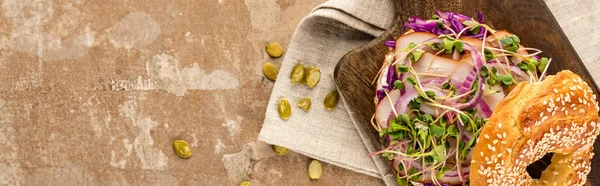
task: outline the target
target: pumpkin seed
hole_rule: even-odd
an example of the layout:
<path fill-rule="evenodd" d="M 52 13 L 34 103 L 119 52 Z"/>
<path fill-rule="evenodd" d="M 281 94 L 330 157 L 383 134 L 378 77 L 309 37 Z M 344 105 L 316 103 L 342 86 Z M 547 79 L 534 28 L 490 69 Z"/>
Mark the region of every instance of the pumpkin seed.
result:
<path fill-rule="evenodd" d="M 306 77 L 305 82 L 312 88 L 313 88 L 318 84 L 320 80 L 321 74 L 319 69 L 315 67 L 311 67 L 307 68 L 306 73 L 305 71 Z"/>
<path fill-rule="evenodd" d="M 276 43 L 268 43 L 266 46 L 266 50 L 269 56 L 276 58 L 280 57 L 282 56 L 284 51 L 280 45 Z"/>
<path fill-rule="evenodd" d="M 240 186 L 251 186 L 251 183 L 249 181 L 245 181 L 241 183 Z"/>
<path fill-rule="evenodd" d="M 339 95 L 337 90 L 334 90 L 327 94 L 327 95 L 324 99 L 324 105 L 325 109 L 329 110 L 333 110 L 337 105 L 339 99 Z"/>
<path fill-rule="evenodd" d="M 272 148 L 275 154 L 280 155 L 284 155 L 288 153 L 289 151 L 289 149 L 288 148 L 275 145 L 272 145 Z"/>
<path fill-rule="evenodd" d="M 293 69 L 291 73 L 290 78 L 291 83 L 302 83 L 305 77 L 305 68 L 303 64 L 297 64 Z"/>
<path fill-rule="evenodd" d="M 308 112 L 311 106 L 311 98 L 307 97 L 300 99 L 297 103 L 298 106 L 302 108 L 306 111 Z"/>
<path fill-rule="evenodd" d="M 185 159 L 186 158 L 190 157 L 192 153 L 190 145 L 185 141 L 181 140 L 175 140 L 173 144 L 173 149 L 178 156 Z"/>
<path fill-rule="evenodd" d="M 281 99 L 278 103 L 278 111 L 280 118 L 282 118 L 284 120 L 288 120 L 291 114 L 291 110 L 289 102 L 285 99 Z"/>
<path fill-rule="evenodd" d="M 278 69 L 276 68 L 274 64 L 270 63 L 264 63 L 262 67 L 263 74 L 269 79 L 275 81 L 277 77 L 278 73 Z"/>
<path fill-rule="evenodd" d="M 308 174 L 310 179 L 319 179 L 322 175 L 322 166 L 318 160 L 312 160 L 308 168 Z"/>

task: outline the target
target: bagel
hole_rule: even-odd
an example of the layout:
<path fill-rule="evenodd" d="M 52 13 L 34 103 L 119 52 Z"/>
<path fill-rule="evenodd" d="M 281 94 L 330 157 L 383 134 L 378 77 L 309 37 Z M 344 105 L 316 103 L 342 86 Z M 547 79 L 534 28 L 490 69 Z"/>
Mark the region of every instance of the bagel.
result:
<path fill-rule="evenodd" d="M 517 85 L 497 107 L 480 133 L 473 152 L 470 170 L 470 185 L 581 185 L 585 184 L 587 175 L 590 171 L 591 158 L 593 157 L 593 144 L 600 131 L 597 100 L 591 88 L 577 75 L 569 71 L 562 71 L 555 75 L 547 77 L 544 81 L 530 84 L 523 82 Z M 542 173 L 540 179 L 532 179 L 526 171 L 527 166 L 543 157 L 546 153 L 554 153 L 551 164 Z"/>

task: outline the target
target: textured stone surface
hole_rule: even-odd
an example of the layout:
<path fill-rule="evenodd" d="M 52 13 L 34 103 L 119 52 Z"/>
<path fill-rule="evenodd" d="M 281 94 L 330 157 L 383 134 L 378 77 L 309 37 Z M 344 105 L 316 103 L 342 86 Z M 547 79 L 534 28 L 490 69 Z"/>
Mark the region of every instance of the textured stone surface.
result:
<path fill-rule="evenodd" d="M 288 45 L 296 25 L 314 7 L 325 0 L 185 0 L 179 1 L 157 0 L 94 1 L 84 0 L 3 0 L 0 15 L 0 142 L 0 185 L 219 185 L 238 184 L 242 180 L 251 180 L 254 185 L 367 185 L 382 184 L 377 179 L 325 164 L 322 180 L 310 181 L 306 171 L 310 158 L 292 152 L 284 156 L 274 156 L 267 145 L 256 141 L 273 83 L 262 75 L 261 66 L 265 61 L 273 61 L 278 67 L 282 59 L 270 59 L 263 49 L 267 42 L 279 42 L 284 48 Z M 191 143 L 193 154 L 189 159 L 180 159 L 172 151 L 171 142 L 181 138 Z"/>

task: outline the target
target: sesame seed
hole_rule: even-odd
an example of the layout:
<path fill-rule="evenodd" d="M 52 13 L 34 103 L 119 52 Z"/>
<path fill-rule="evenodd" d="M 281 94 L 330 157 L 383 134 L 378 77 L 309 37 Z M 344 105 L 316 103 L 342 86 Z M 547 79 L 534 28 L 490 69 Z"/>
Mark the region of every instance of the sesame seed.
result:
<path fill-rule="evenodd" d="M 556 93 L 557 95 L 558 91 L 555 87 L 553 91 L 555 92 L 553 93 Z"/>
<path fill-rule="evenodd" d="M 484 138 L 489 139 L 490 139 L 489 135 L 488 134 L 484 134 Z"/>

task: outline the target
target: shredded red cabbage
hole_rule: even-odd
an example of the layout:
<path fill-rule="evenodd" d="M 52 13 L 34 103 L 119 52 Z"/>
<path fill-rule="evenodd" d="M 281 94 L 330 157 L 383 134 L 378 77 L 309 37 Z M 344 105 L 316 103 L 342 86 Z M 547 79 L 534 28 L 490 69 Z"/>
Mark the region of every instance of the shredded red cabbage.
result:
<path fill-rule="evenodd" d="M 417 32 L 429 32 L 438 35 L 444 35 L 451 34 L 452 32 L 458 33 L 467 26 L 463 23 L 470 20 L 475 21 L 478 23 L 484 23 L 483 13 L 479 12 L 478 13 L 476 21 L 472 18 L 465 15 L 452 12 L 443 12 L 436 10 L 436 15 L 440 18 L 437 20 L 425 20 L 421 18 L 416 16 L 410 17 L 404 25 L 407 28 L 413 29 Z M 487 35 L 484 27 L 478 27 L 480 28 L 465 32 L 463 35 L 474 38 L 480 39 L 484 39 Z M 448 30 L 449 27 L 452 31 Z M 443 26 L 444 25 L 448 26 L 447 27 Z"/>
<path fill-rule="evenodd" d="M 395 48 L 396 44 L 394 40 L 389 40 L 385 42 L 384 45 L 392 48 Z"/>

